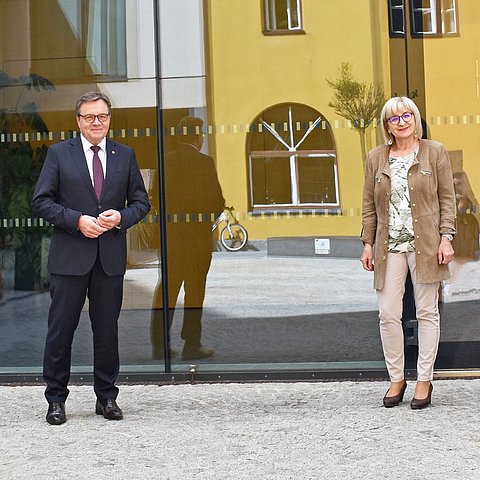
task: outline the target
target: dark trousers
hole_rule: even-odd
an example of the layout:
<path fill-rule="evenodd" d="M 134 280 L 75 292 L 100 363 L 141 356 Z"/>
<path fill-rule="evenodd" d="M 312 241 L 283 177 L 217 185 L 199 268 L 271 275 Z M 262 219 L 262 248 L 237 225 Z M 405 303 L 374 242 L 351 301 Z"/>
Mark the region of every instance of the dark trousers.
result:
<path fill-rule="evenodd" d="M 202 325 L 201 323 L 203 308 L 183 308 L 183 321 L 181 333 L 181 337 L 185 342 L 185 348 L 199 348 L 201 345 L 201 337 Z M 164 353 L 164 332 L 163 313 L 161 309 L 152 309 L 151 338 L 154 357 L 163 357 Z M 172 325 L 175 308 L 170 308 L 168 313 L 169 315 L 169 329 Z"/>
<path fill-rule="evenodd" d="M 118 319 L 121 308 L 123 293 L 123 276 L 107 276 L 102 268 L 98 257 L 95 265 L 88 274 L 81 276 L 51 275 L 51 287 L 50 294 L 52 300 L 48 320 L 48 328 L 44 356 L 43 375 L 47 386 L 45 394 L 48 402 L 65 402 L 69 392 L 67 386 L 70 378 L 71 358 L 71 350 L 73 339 L 87 295 L 89 300 L 89 313 L 93 335 L 94 357 L 94 391 L 100 401 L 118 397 L 118 388 L 114 385 L 119 371 L 118 333 Z"/>
<path fill-rule="evenodd" d="M 183 284 L 185 295 L 184 299 L 183 318 L 181 337 L 185 342 L 185 348 L 197 348 L 201 346 L 202 319 L 207 277 L 212 258 L 211 249 L 194 250 L 186 248 L 180 251 L 180 255 L 173 255 L 177 251 L 169 252 L 168 265 L 169 313 L 169 329 L 172 323 L 180 290 Z M 162 282 L 156 287 L 155 298 L 155 305 L 152 311 L 151 338 L 154 356 L 162 357 L 164 346 L 164 326 L 161 308 L 162 304 Z"/>

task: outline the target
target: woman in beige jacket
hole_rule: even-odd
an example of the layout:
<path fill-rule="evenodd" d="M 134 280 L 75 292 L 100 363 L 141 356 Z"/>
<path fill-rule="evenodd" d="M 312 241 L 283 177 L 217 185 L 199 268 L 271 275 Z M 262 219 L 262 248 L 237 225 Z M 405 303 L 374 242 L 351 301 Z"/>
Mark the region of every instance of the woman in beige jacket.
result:
<path fill-rule="evenodd" d="M 383 401 L 385 407 L 395 407 L 402 401 L 407 384 L 404 377 L 404 343 L 401 319 L 406 276 L 409 270 L 413 283 L 418 325 L 419 349 L 417 367 L 417 381 L 411 409 L 427 408 L 431 401 L 433 370 L 439 343 L 439 321 L 438 296 L 440 281 L 449 278 L 448 263 L 453 259 L 454 253 L 451 242 L 455 233 L 455 199 L 453 179 L 450 162 L 445 148 L 438 142 L 422 139 L 421 116 L 415 103 L 407 97 L 394 97 L 387 101 L 382 110 L 381 121 L 386 144 L 369 151 L 366 163 L 362 219 L 363 226 L 362 237 L 364 248 L 360 259 L 365 270 L 374 271 L 374 284 L 378 299 L 381 337 L 385 359 L 391 383 Z"/>

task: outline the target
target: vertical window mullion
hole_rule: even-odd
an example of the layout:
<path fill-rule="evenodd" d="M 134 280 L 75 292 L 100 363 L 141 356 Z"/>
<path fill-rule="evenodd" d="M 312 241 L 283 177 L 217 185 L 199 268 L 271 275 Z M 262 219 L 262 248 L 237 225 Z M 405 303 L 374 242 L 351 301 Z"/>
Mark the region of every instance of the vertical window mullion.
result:
<path fill-rule="evenodd" d="M 298 172 L 297 165 L 298 157 L 293 151 L 290 157 L 290 167 L 291 183 L 292 205 L 299 205 L 299 193 L 298 176 Z"/>
<path fill-rule="evenodd" d="M 109 6 L 108 2 L 101 2 L 99 6 L 100 10 L 101 23 L 100 38 L 100 51 L 101 59 L 100 57 L 101 73 L 103 75 L 108 74 L 109 70 L 108 48 L 110 40 L 110 29 L 111 27 L 109 23 L 109 11 L 108 13 Z"/>
<path fill-rule="evenodd" d="M 440 0 L 430 0 L 430 6 L 431 26 L 432 34 L 437 34 L 441 33 L 440 24 L 440 18 L 439 11 L 440 13 L 440 8 L 439 4 Z"/>
<path fill-rule="evenodd" d="M 286 8 L 287 22 L 288 28 L 290 31 L 293 27 L 292 23 L 291 6 L 290 0 L 286 0 Z"/>
<path fill-rule="evenodd" d="M 439 1 L 436 1 L 435 9 L 436 21 L 436 33 L 439 34 L 443 34 L 445 30 L 444 25 L 442 11 L 441 0 L 437 0 Z"/>
<path fill-rule="evenodd" d="M 301 29 L 303 29 L 302 11 L 301 0 L 295 0 L 296 2 L 296 17 L 297 23 L 296 28 Z"/>
<path fill-rule="evenodd" d="M 253 161 L 252 155 L 249 155 L 249 175 L 250 195 L 250 205 L 255 205 L 254 196 L 254 180 L 252 163 Z"/>
<path fill-rule="evenodd" d="M 446 12 L 448 11 L 448 7 L 445 4 L 444 0 L 440 0 L 440 5 L 436 5 L 439 11 L 439 16 L 441 20 L 440 30 L 442 34 L 448 33 L 450 29 L 448 27 L 446 23 Z"/>
<path fill-rule="evenodd" d="M 276 5 L 275 0 L 270 0 L 270 19 L 271 17 L 270 28 L 272 30 L 277 30 Z"/>

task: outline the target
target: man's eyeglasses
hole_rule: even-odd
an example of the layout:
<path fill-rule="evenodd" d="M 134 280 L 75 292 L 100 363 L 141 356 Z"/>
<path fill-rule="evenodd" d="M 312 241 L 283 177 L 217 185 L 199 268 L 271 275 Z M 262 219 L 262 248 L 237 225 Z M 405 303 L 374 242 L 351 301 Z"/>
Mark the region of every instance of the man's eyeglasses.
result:
<path fill-rule="evenodd" d="M 107 120 L 110 116 L 111 115 L 106 113 L 102 113 L 97 115 L 91 114 L 85 114 L 87 115 L 78 114 L 78 116 L 83 118 L 87 123 L 92 123 L 94 122 L 96 118 L 102 123 L 106 122 Z"/>
<path fill-rule="evenodd" d="M 406 123 L 410 122 L 413 117 L 413 113 L 409 112 L 406 112 L 399 116 L 398 115 L 388 118 L 387 121 L 392 124 L 397 125 L 400 123 L 400 119 L 403 119 L 405 123 Z"/>

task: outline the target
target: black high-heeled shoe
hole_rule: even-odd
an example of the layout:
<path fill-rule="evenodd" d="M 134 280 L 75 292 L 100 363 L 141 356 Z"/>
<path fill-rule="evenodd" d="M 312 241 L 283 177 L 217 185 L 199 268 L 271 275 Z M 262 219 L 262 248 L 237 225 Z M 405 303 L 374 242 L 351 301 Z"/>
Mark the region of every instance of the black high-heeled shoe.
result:
<path fill-rule="evenodd" d="M 433 390 L 433 386 L 430 382 L 429 392 L 426 398 L 422 399 L 413 398 L 410 403 L 411 409 L 422 409 L 426 408 L 430 403 L 431 405 L 431 395 Z"/>
<path fill-rule="evenodd" d="M 399 403 L 403 401 L 404 394 L 407 387 L 407 383 L 404 379 L 404 383 L 401 389 L 400 393 L 394 396 L 387 396 L 389 389 L 385 395 L 383 399 L 383 404 L 385 408 L 391 408 L 399 405 Z"/>

